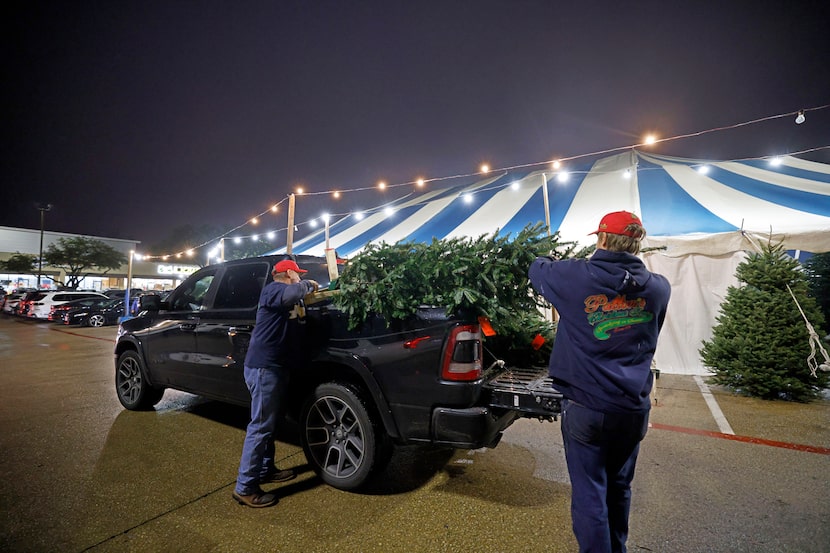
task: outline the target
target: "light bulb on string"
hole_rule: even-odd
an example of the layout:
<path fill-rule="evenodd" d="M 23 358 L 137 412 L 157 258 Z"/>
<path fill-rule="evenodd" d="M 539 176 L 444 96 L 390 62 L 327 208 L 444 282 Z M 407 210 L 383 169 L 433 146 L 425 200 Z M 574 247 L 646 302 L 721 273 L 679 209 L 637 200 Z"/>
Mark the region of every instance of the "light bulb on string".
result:
<path fill-rule="evenodd" d="M 332 194 L 332 195 L 334 199 L 339 199 L 341 195 L 341 194 L 339 191 L 335 190 Z"/>
<path fill-rule="evenodd" d="M 483 174 L 485 174 L 489 173 L 490 169 L 490 166 L 487 164 L 482 164 L 480 167 L 480 172 Z"/>
<path fill-rule="evenodd" d="M 416 185 L 420 188 L 424 187 L 425 183 L 425 179 L 421 178 L 418 178 L 416 181 Z"/>
<path fill-rule="evenodd" d="M 278 206 L 279 205 L 275 204 L 271 207 L 271 212 L 273 213 L 277 213 L 278 211 Z"/>
<path fill-rule="evenodd" d="M 551 167 L 555 170 L 556 170 L 560 169 L 561 165 L 560 161 L 559 160 L 555 160 L 551 163 Z"/>
<path fill-rule="evenodd" d="M 797 115 L 795 121 L 795 123 L 800 125 L 800 124 L 804 123 L 806 119 L 805 117 L 804 110 L 800 110 Z"/>
<path fill-rule="evenodd" d="M 382 191 L 385 190 L 387 185 L 386 182 L 381 180 L 382 181 L 379 181 L 377 185 L 378 189 Z"/>

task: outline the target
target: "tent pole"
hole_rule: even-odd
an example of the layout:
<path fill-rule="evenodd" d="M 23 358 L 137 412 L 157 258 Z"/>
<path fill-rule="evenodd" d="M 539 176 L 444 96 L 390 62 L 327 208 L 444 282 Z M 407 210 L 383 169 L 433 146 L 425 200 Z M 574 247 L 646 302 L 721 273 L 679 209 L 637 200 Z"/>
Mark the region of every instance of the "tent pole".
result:
<path fill-rule="evenodd" d="M 287 255 L 292 255 L 293 245 L 294 219 L 295 215 L 295 194 L 291 193 L 289 196 L 288 215 L 287 242 L 286 251 Z"/>
<path fill-rule="evenodd" d="M 546 175 L 543 171 L 542 175 L 543 181 L 543 195 L 545 211 L 545 218 L 547 229 L 547 233 L 550 238 L 551 234 L 551 224 L 550 217 L 549 200 Z"/>

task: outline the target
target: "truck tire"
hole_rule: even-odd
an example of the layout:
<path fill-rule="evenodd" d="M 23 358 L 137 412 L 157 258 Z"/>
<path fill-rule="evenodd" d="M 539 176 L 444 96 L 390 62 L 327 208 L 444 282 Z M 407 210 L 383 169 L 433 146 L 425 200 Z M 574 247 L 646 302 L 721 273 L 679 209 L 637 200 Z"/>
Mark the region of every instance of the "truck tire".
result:
<path fill-rule="evenodd" d="M 391 456 L 391 442 L 374 411 L 366 401 L 358 388 L 352 385 L 339 383 L 325 383 L 318 386 L 304 405 L 301 416 L 301 441 L 306 458 L 321 479 L 333 487 L 343 490 L 355 490 L 365 484 L 373 474 L 383 469 Z"/>
<path fill-rule="evenodd" d="M 144 372 L 142 360 L 135 350 L 127 350 L 120 355 L 116 365 L 115 380 L 117 395 L 122 406 L 129 410 L 150 410 L 163 398 L 164 388 L 151 387 L 147 380 Z"/>

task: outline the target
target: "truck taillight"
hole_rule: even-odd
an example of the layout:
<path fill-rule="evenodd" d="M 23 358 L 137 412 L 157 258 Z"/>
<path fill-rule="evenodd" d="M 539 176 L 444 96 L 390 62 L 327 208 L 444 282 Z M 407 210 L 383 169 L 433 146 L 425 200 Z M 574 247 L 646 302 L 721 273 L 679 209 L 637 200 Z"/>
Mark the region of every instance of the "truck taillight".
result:
<path fill-rule="evenodd" d="M 442 367 L 442 378 L 446 380 L 459 381 L 472 381 L 480 378 L 482 371 L 482 348 L 480 330 L 478 325 L 462 325 L 452 329 L 446 347 Z"/>

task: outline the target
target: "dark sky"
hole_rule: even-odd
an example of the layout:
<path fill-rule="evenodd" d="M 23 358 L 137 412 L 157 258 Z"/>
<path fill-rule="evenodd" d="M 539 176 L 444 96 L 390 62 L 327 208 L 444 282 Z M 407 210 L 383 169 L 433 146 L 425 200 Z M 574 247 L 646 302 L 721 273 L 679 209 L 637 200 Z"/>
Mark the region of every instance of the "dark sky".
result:
<path fill-rule="evenodd" d="M 285 197 L 298 182 L 312 191 L 368 187 L 383 179 L 391 183 L 474 172 L 481 162 L 506 167 L 636 144 L 647 131 L 673 136 L 830 104 L 830 4 L 826 2 L 715 2 L 401 1 L 64 1 L 10 0 L 0 8 L 3 47 L 2 202 L 0 225 L 39 229 L 38 201 L 55 205 L 45 218 L 48 230 L 139 240 L 147 247 L 185 223 L 233 227 Z M 830 145 L 830 110 L 808 111 L 806 123 L 796 126 L 791 117 L 659 145 L 655 151 L 679 156 L 718 159 L 761 156 Z M 323 195 L 298 199 L 297 219 L 358 204 L 374 206 L 403 193 L 402 189 L 346 195 L 339 205 Z M 262 228 L 285 227 L 285 210 L 263 222 Z M 827 150 L 802 157 L 830 163 Z"/>

